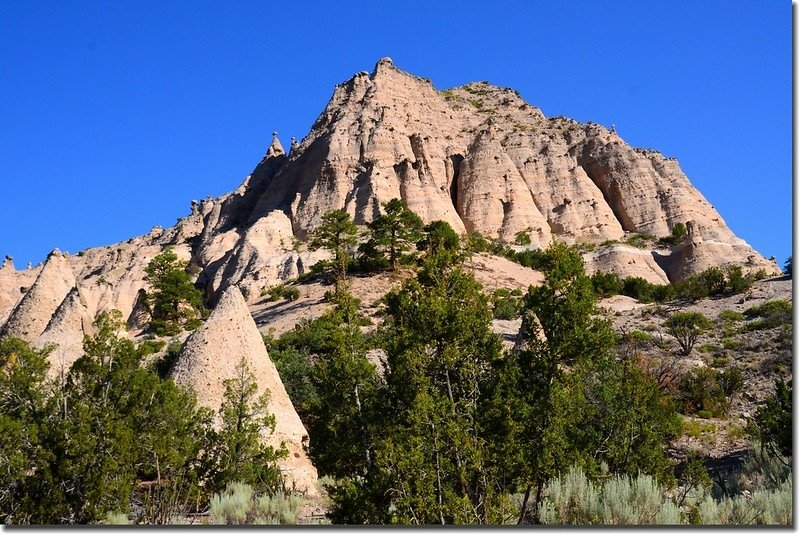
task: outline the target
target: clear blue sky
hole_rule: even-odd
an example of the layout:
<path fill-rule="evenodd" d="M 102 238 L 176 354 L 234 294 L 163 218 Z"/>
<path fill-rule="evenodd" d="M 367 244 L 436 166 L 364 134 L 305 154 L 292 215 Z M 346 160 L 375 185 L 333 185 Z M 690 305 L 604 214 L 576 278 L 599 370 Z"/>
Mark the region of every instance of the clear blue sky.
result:
<path fill-rule="evenodd" d="M 0 9 L 0 255 L 12 254 L 18 267 L 39 262 L 54 246 L 73 253 L 147 232 L 155 223 L 167 227 L 189 212 L 190 200 L 232 191 L 259 161 L 276 129 L 287 146 L 290 135 L 302 139 L 330 97 L 335 84 L 372 67 L 381 56 L 391 56 L 398 67 L 429 79 L 440 89 L 479 80 L 514 88 L 546 114 L 616 125 L 621 136 L 635 146 L 656 148 L 678 159 L 686 173 L 737 233 L 763 254 L 784 259 L 791 254 L 792 161 L 791 146 L 791 3 L 777 0 L 674 1 L 348 1 L 326 2 L 117 1 L 1 1 Z"/>

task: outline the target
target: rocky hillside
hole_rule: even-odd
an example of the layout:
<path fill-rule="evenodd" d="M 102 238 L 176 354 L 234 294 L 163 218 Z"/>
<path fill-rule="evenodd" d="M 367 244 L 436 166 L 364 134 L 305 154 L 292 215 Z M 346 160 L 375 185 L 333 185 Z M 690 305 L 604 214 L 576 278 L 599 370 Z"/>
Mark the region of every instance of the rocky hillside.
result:
<path fill-rule="evenodd" d="M 91 319 L 99 312 L 119 308 L 135 336 L 143 330 L 142 299 L 147 287 L 144 267 L 168 245 L 188 264 L 210 305 L 221 303 L 206 324 L 189 338 L 173 371 L 176 381 L 194 386 L 203 404 L 216 407 L 222 382 L 237 362 L 214 360 L 227 349 L 261 346 L 255 327 L 241 316 L 246 304 L 262 332 L 290 330 L 297 319 L 319 315 L 324 308 L 322 287 L 307 285 L 300 300 L 288 306 L 266 304 L 258 298 L 263 288 L 303 274 L 326 253 L 309 251 L 304 241 L 328 210 L 344 208 L 361 225 L 374 219 L 388 200 L 399 197 L 426 222 L 444 219 L 460 234 L 475 232 L 532 248 L 545 246 L 554 239 L 582 245 L 588 270 L 638 276 L 656 284 L 681 280 L 711 266 L 740 265 L 747 271 L 779 272 L 775 263 L 767 260 L 731 232 L 720 215 L 688 180 L 675 159 L 629 146 L 613 129 L 560 117 L 547 117 L 512 90 L 479 82 L 439 92 L 430 81 L 401 71 L 387 57 L 378 61 L 372 73 L 362 72 L 336 87 L 330 101 L 301 142 L 293 141 L 287 153 L 275 133 L 266 154 L 236 190 L 220 197 L 191 202 L 191 213 L 169 228 L 154 227 L 149 233 L 118 244 L 88 249 L 73 256 L 54 250 L 42 265 L 18 271 L 8 256 L 0 269 L 0 336 L 17 336 L 41 346 L 56 341 L 52 373 L 59 373 L 79 356 L 82 336 L 91 332 Z M 292 467 L 298 484 L 310 489 L 317 475 L 300 447 L 306 434 L 268 357 L 256 371 L 272 392 L 279 421 L 294 454 Z M 480 279 L 490 287 L 526 287 L 541 280 L 537 273 L 496 257 L 484 256 L 473 260 Z M 383 294 L 392 281 L 378 281 L 380 277 L 354 282 L 354 290 L 367 306 Z M 686 237 L 671 244 L 661 241 L 680 223 L 688 229 Z M 518 324 L 499 322 L 495 328 L 512 344 Z"/>
<path fill-rule="evenodd" d="M 150 233 L 115 245 L 89 249 L 50 267 L 68 280 L 67 266 L 82 289 L 91 313 L 117 307 L 127 316 L 133 311 L 139 289 L 145 288 L 143 267 L 165 246 L 170 245 L 199 271 L 198 281 L 212 299 L 231 283 L 239 285 L 249 300 L 256 296 L 261 288 L 304 272 L 321 256 L 307 252 L 300 242 L 328 210 L 344 207 L 359 224 L 372 220 L 386 201 L 399 196 L 426 222 L 442 218 L 460 232 L 476 232 L 513 241 L 519 232 L 528 234 L 535 248 L 556 239 L 587 244 L 586 260 L 589 268 L 642 277 L 654 283 L 680 279 L 713 265 L 742 264 L 747 270 L 778 269 L 730 231 L 720 215 L 692 185 L 675 159 L 627 145 L 614 130 L 561 117 L 549 118 L 510 89 L 481 82 L 439 92 L 428 80 L 405 73 L 384 57 L 371 73 L 361 72 L 339 86 L 306 137 L 286 152 L 276 134 L 262 161 L 236 190 L 220 197 L 191 202 L 191 213 L 169 229 L 154 228 Z M 40 268 L 17 271 L 9 260 L 0 271 L 0 320 L 8 316 L 32 283 Z M 38 309 L 29 337 L 38 337 L 68 289 L 57 290 L 49 299 L 28 299 L 21 305 Z M 676 246 L 660 247 L 653 239 L 631 246 L 624 242 L 636 235 L 667 236 L 675 224 L 689 222 L 689 237 Z"/>

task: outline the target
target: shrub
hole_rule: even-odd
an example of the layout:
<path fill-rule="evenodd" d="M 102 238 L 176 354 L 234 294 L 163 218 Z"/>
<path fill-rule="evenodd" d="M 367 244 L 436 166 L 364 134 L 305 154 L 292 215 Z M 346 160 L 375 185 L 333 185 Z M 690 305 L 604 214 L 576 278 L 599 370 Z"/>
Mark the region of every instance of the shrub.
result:
<path fill-rule="evenodd" d="M 486 252 L 490 250 L 491 246 L 490 240 L 489 240 L 476 231 L 475 231 L 467 235 L 466 240 L 466 248 L 471 252 L 475 253 Z"/>
<path fill-rule="evenodd" d="M 700 334 L 711 326 L 710 320 L 700 312 L 679 312 L 674 314 L 665 322 L 665 326 L 678 342 L 684 355 L 690 354 Z"/>
<path fill-rule="evenodd" d="M 617 274 L 613 273 L 596 272 L 591 277 L 591 281 L 598 298 L 610 297 L 614 295 L 617 295 L 623 292 L 624 284 Z"/>
<path fill-rule="evenodd" d="M 668 498 L 652 476 L 642 475 L 635 477 L 615 475 L 606 481 L 596 484 L 590 480 L 580 468 L 573 466 L 566 475 L 554 478 L 547 483 L 547 496 L 539 506 L 539 521 L 543 524 L 601 525 L 674 525 L 683 523 L 680 510 L 674 502 Z"/>
<path fill-rule="evenodd" d="M 722 270 L 716 267 L 711 267 L 702 272 L 698 276 L 698 282 L 705 287 L 708 295 L 713 296 L 721 295 L 725 293 L 726 287 L 725 275 Z"/>
<path fill-rule="evenodd" d="M 104 523 L 108 525 L 129 525 L 130 521 L 127 514 L 123 513 L 114 512 L 110 512 L 106 514 Z"/>
<path fill-rule="evenodd" d="M 641 331 L 637 330 L 633 330 L 626 335 L 631 341 L 643 343 L 647 343 L 652 342 L 653 338 L 652 336 L 646 332 Z"/>
<path fill-rule="evenodd" d="M 640 277 L 629 277 L 624 278 L 623 285 L 623 294 L 634 298 L 644 303 L 649 303 L 653 301 L 653 295 L 654 285 Z"/>
<path fill-rule="evenodd" d="M 645 249 L 655 240 L 654 236 L 648 234 L 636 233 L 632 233 L 625 241 L 627 244 L 640 249 Z"/>
<path fill-rule="evenodd" d="M 494 301 L 493 316 L 495 319 L 506 320 L 514 319 L 520 315 L 520 302 L 521 301 L 507 298 Z"/>
<path fill-rule="evenodd" d="M 524 231 L 516 232 L 514 243 L 521 246 L 530 245 L 531 241 L 530 234 Z"/>
<path fill-rule="evenodd" d="M 748 498 L 743 496 L 725 497 L 717 502 L 709 495 L 699 504 L 698 509 L 701 523 L 708 525 L 753 525 L 770 524 L 791 525 L 793 517 L 792 502 L 792 484 L 791 479 L 787 479 L 776 490 L 768 490 L 756 491 Z"/>
<path fill-rule="evenodd" d="M 750 331 L 774 328 L 784 325 L 791 325 L 792 321 L 792 303 L 784 300 L 776 300 L 774 301 L 768 301 L 757 307 L 751 307 L 744 312 L 744 316 L 749 319 L 756 319 L 746 325 L 746 330 Z"/>
<path fill-rule="evenodd" d="M 211 499 L 209 508 L 212 522 L 216 524 L 237 525 L 255 524 L 264 525 L 287 524 L 296 524 L 298 519 L 298 513 L 302 503 L 302 498 L 296 495 L 286 494 L 280 491 L 270 494 L 256 495 L 251 486 L 240 482 L 229 483 L 224 493 L 215 494 Z"/>
<path fill-rule="evenodd" d="M 793 265 L 793 257 L 790 255 L 785 262 L 783 268 L 783 274 L 791 278 L 792 277 Z"/>
<path fill-rule="evenodd" d="M 785 457 L 791 456 L 792 452 L 792 380 L 787 384 L 780 378 L 776 381 L 774 393 L 766 399 L 764 404 L 758 408 L 753 422 L 756 428 L 756 434 L 764 445 L 766 451 L 773 453 L 779 453 Z"/>
<path fill-rule="evenodd" d="M 664 246 L 678 245 L 686 238 L 688 234 L 686 226 L 684 223 L 676 223 L 671 230 L 671 235 L 667 237 L 663 237 L 658 240 L 658 244 Z"/>
<path fill-rule="evenodd" d="M 676 397 L 685 414 L 696 414 L 701 417 L 722 416 L 728 412 L 731 397 L 738 393 L 743 388 L 743 379 L 741 371 L 737 367 L 733 367 L 720 371 L 710 367 L 697 367 L 684 374 L 680 381 Z"/>
<path fill-rule="evenodd" d="M 284 299 L 291 302 L 299 298 L 300 293 L 298 288 L 291 286 L 287 286 L 284 284 L 277 284 L 261 291 L 261 296 L 268 296 L 267 302 L 272 302 Z"/>
<path fill-rule="evenodd" d="M 727 280 L 726 285 L 726 292 L 730 294 L 736 294 L 741 293 L 747 290 L 751 287 L 754 280 L 752 277 L 743 275 L 741 266 L 729 266 L 726 271 Z"/>
<path fill-rule="evenodd" d="M 718 316 L 719 319 L 726 322 L 734 322 L 743 321 L 745 317 L 742 313 L 732 310 L 723 310 Z"/>

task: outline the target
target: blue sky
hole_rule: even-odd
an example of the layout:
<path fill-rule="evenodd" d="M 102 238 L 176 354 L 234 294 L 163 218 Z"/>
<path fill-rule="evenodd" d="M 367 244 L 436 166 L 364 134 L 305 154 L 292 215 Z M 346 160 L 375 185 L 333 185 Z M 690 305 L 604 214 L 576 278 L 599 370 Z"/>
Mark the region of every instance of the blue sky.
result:
<path fill-rule="evenodd" d="M 480 80 L 514 88 L 546 114 L 616 125 L 621 137 L 635 146 L 656 148 L 678 159 L 690 179 L 721 213 L 732 229 L 767 257 L 774 255 L 782 262 L 791 252 L 792 221 L 791 98 L 791 3 L 777 0 L 695 1 L 423 1 L 251 2 L 243 1 L 77 2 L 3 0 L 0 7 L 0 253 L 13 255 L 17 266 L 39 262 L 54 247 L 73 252 L 130 238 L 157 225 L 168 226 L 189 212 L 190 200 L 234 190 L 262 156 L 275 129 L 287 146 L 290 136 L 302 138 L 330 98 L 334 85 L 362 70 L 371 70 L 379 57 L 391 56 L 398 67 L 431 80 L 440 89 Z"/>

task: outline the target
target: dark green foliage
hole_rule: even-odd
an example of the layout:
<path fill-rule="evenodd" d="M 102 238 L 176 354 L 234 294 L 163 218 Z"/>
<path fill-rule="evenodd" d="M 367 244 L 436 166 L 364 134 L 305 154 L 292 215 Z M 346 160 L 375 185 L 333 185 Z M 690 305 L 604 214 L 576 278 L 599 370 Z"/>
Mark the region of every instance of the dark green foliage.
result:
<path fill-rule="evenodd" d="M 355 471 L 361 472 L 370 455 L 366 408 L 371 404 L 377 384 L 376 367 L 366 359 L 367 341 L 360 330 L 366 320 L 357 313 L 358 302 L 345 290 L 329 291 L 329 301 L 335 304 L 334 309 L 314 320 L 301 323 L 278 339 L 268 341 L 268 348 L 296 409 L 310 433 L 310 456 L 321 474 L 339 477 Z"/>
<path fill-rule="evenodd" d="M 699 336 L 712 325 L 709 319 L 699 312 L 678 312 L 669 317 L 664 325 L 670 333 L 678 342 L 684 355 L 690 354 Z"/>
<path fill-rule="evenodd" d="M 658 240 L 658 244 L 664 246 L 668 246 L 677 245 L 683 242 L 688 234 L 687 229 L 685 224 L 681 223 L 676 223 L 671 230 L 671 235 L 667 237 L 663 237 Z"/>
<path fill-rule="evenodd" d="M 74 364 L 63 387 L 53 391 L 39 388 L 42 412 L 37 416 L 38 442 L 36 451 L 27 456 L 33 467 L 19 481 L 14 502 L 17 508 L 6 521 L 33 523 L 85 523 L 99 520 L 109 511 L 127 511 L 133 495 L 142 504 L 141 518 L 150 522 L 166 521 L 165 516 L 186 505 L 199 495 L 197 463 L 202 447 L 197 437 L 203 435 L 202 426 L 209 421 L 195 407 L 194 398 L 140 365 L 147 351 L 117 335 L 123 324 L 119 312 L 101 314 L 95 323 L 98 334 L 84 342 L 85 355 Z M 138 489 L 136 481 L 156 481 L 146 489 Z"/>
<path fill-rule="evenodd" d="M 756 428 L 756 433 L 766 451 L 773 455 L 779 454 L 786 458 L 791 457 L 793 452 L 792 431 L 792 397 L 793 391 L 791 379 L 787 384 L 780 378 L 776 380 L 774 393 L 766 399 L 764 404 L 757 409 L 754 421 Z"/>
<path fill-rule="evenodd" d="M 422 238 L 418 243 L 418 248 L 425 251 L 430 254 L 436 251 L 445 251 L 455 253 L 460 252 L 460 238 L 450 224 L 445 221 L 438 220 L 430 223 L 424 227 L 424 233 Z"/>
<path fill-rule="evenodd" d="M 751 276 L 747 276 L 743 275 L 741 266 L 729 266 L 726 270 L 727 281 L 726 284 L 726 293 L 734 295 L 744 292 L 751 287 L 755 279 Z"/>
<path fill-rule="evenodd" d="M 48 367 L 47 356 L 54 348 L 50 347 L 44 350 L 37 350 L 21 339 L 7 338 L 0 340 L 0 467 L 0 521 L 4 524 L 30 522 L 33 508 L 28 498 L 30 474 L 38 468 L 46 440 L 42 435 L 47 430 L 47 422 L 54 410 L 43 390 Z"/>
<path fill-rule="evenodd" d="M 540 504 L 545 481 L 577 462 L 596 474 L 602 460 L 614 471 L 631 474 L 641 471 L 669 478 L 669 465 L 662 446 L 678 431 L 677 418 L 669 400 L 662 395 L 656 382 L 644 373 L 633 357 L 616 358 L 612 351 L 616 341 L 608 323 L 597 315 L 595 305 L 596 296 L 591 279 L 585 275 L 581 255 L 574 249 L 555 242 L 546 252 L 542 264 L 545 268 L 546 281 L 543 285 L 529 290 L 520 334 L 527 343 L 506 372 L 514 382 L 515 408 L 509 442 L 518 444 L 518 453 L 510 455 L 506 463 L 516 463 L 527 484 L 523 509 L 527 509 L 528 497 Z M 523 510 L 522 519 L 529 518 Z"/>
<path fill-rule="evenodd" d="M 522 300 L 514 296 L 512 296 L 510 291 L 502 288 L 496 290 L 493 295 L 493 317 L 497 319 L 508 320 L 514 319 L 520 315 L 522 306 Z"/>
<path fill-rule="evenodd" d="M 480 253 L 489 251 L 492 247 L 490 240 L 483 236 L 479 232 L 475 231 L 474 232 L 467 234 L 465 248 L 472 253 Z"/>
<path fill-rule="evenodd" d="M 388 269 L 390 265 L 389 261 L 383 253 L 378 247 L 375 239 L 370 239 L 359 245 L 358 250 L 357 265 L 357 269 L 364 273 L 370 273 L 379 272 Z"/>
<path fill-rule="evenodd" d="M 318 346 L 312 370 L 312 376 L 317 398 L 313 413 L 307 425 L 311 438 L 310 454 L 320 473 L 340 477 L 355 473 L 363 473 L 372 461 L 372 438 L 368 427 L 371 416 L 369 412 L 374 403 L 378 382 L 375 366 L 365 358 L 368 345 L 360 327 L 362 321 L 358 313 L 358 301 L 346 291 L 340 290 L 334 296 L 335 308 L 323 316 L 316 324 L 322 338 Z"/>
<path fill-rule="evenodd" d="M 719 313 L 718 319 L 722 321 L 727 322 L 736 322 L 744 320 L 744 316 L 742 313 L 732 310 L 724 310 Z"/>
<path fill-rule="evenodd" d="M 530 234 L 521 230 L 520 232 L 516 233 L 514 243 L 519 246 L 530 245 L 531 241 Z"/>
<path fill-rule="evenodd" d="M 339 483 L 331 492 L 335 502 L 332 518 L 340 522 L 381 522 L 423 524 L 500 522 L 503 518 L 501 511 L 506 499 L 490 461 L 489 438 L 486 434 L 486 391 L 493 383 L 493 363 L 501 358 L 499 339 L 490 331 L 491 313 L 488 301 L 475 279 L 452 264 L 448 250 L 438 248 L 427 258 L 419 275 L 386 296 L 387 320 L 385 335 L 386 363 L 385 384 L 378 399 L 380 409 L 374 412 L 374 460 L 363 475 L 355 475 Z"/>
<path fill-rule="evenodd" d="M 413 212 L 408 209 L 402 200 L 396 198 L 383 205 L 384 212 L 368 225 L 371 233 L 371 237 L 375 248 L 383 253 L 392 269 L 396 268 L 404 253 L 413 250 L 414 244 L 422 238 L 422 220 Z"/>
<path fill-rule="evenodd" d="M 789 277 L 791 278 L 792 277 L 793 269 L 793 257 L 790 255 L 785 262 L 782 270 L 784 275 Z"/>
<path fill-rule="evenodd" d="M 702 412 L 707 411 L 708 417 L 726 415 L 730 405 L 730 398 L 740 392 L 743 386 L 743 379 L 741 370 L 735 367 L 720 370 L 710 367 L 697 367 L 685 373 L 680 379 L 676 399 L 681 407 L 682 412 L 686 414 L 696 414 L 703 417 Z"/>
<path fill-rule="evenodd" d="M 632 233 L 625 241 L 627 244 L 637 248 L 644 249 L 648 248 L 652 243 L 655 239 L 655 237 L 649 234 L 639 233 Z"/>
<path fill-rule="evenodd" d="M 334 261 L 329 260 L 320 260 L 312 265 L 309 270 L 301 274 L 297 278 L 297 282 L 301 284 L 310 282 L 316 279 L 321 279 L 326 280 L 329 276 L 332 280 L 335 269 Z M 333 281 L 325 281 L 329 283 Z"/>
<path fill-rule="evenodd" d="M 195 329 L 207 314 L 203 305 L 202 292 L 194 286 L 187 271 L 187 262 L 178 259 L 176 254 L 171 248 L 167 248 L 149 262 L 145 269 L 146 279 L 153 289 L 147 296 L 146 302 L 151 316 L 150 326 L 157 335 L 176 335 L 183 329 Z"/>
<path fill-rule="evenodd" d="M 699 285 L 707 290 L 707 294 L 713 296 L 725 294 L 726 286 L 725 275 L 721 269 L 715 267 L 711 267 L 702 272 L 697 276 Z"/>
<path fill-rule="evenodd" d="M 313 230 L 310 235 L 309 248 L 315 250 L 322 248 L 327 249 L 334 257 L 333 262 L 324 266 L 330 269 L 337 285 L 346 280 L 346 268 L 358 240 L 358 229 L 348 213 L 341 209 L 330 211 L 323 215 L 321 225 Z"/>
<path fill-rule="evenodd" d="M 790 328 L 792 323 L 792 303 L 784 300 L 777 300 L 775 301 L 768 301 L 757 307 L 752 307 L 745 310 L 744 315 L 747 319 L 755 320 L 746 324 L 746 329 L 750 331 L 768 329 L 783 326 Z"/>
<path fill-rule="evenodd" d="M 305 322 L 298 324 L 295 329 L 276 340 L 264 338 L 271 359 L 274 363 L 289 396 L 302 421 L 306 422 L 314 406 L 318 403 L 316 389 L 313 382 L 312 373 L 312 366 L 310 350 L 299 344 L 294 346 L 295 340 L 291 337 L 294 333 L 307 327 L 311 322 L 305 319 Z"/>
<path fill-rule="evenodd" d="M 591 277 L 593 287 L 598 298 L 604 298 L 613 296 L 622 293 L 624 288 L 623 281 L 615 273 L 596 272 Z"/>
<path fill-rule="evenodd" d="M 243 356 L 233 378 L 224 381 L 225 392 L 224 399 L 219 411 L 221 427 L 211 432 L 213 448 L 208 454 L 211 466 L 212 487 L 216 489 L 223 489 L 229 482 L 238 481 L 243 482 L 262 490 L 276 491 L 282 488 L 282 477 L 276 461 L 286 453 L 263 443 L 260 436 L 273 432 L 275 425 L 275 416 L 268 412 L 269 392 L 267 391 L 257 397 L 258 387 L 254 377 L 247 367 Z"/>
<path fill-rule="evenodd" d="M 649 303 L 654 300 L 653 293 L 656 285 L 652 284 L 640 277 L 626 277 L 623 282 L 623 294 L 634 298 L 644 303 Z"/>
<path fill-rule="evenodd" d="M 157 375 L 165 380 L 168 374 L 179 354 L 182 347 L 182 343 L 179 339 L 175 338 L 170 343 L 164 355 L 153 363 L 153 369 Z"/>
<path fill-rule="evenodd" d="M 749 289 L 756 277 L 751 275 L 744 276 L 740 266 L 729 266 L 724 272 L 718 268 L 710 268 L 685 280 L 663 285 L 651 283 L 640 277 L 628 277 L 621 279 L 616 275 L 609 273 L 598 272 L 592 275 L 592 280 L 598 297 L 603 298 L 618 294 L 630 296 L 644 303 L 656 302 L 663 303 L 679 299 L 694 301 L 702 298 L 741 293 Z"/>
<path fill-rule="evenodd" d="M 290 302 L 299 298 L 300 292 L 298 288 L 294 286 L 288 286 L 284 284 L 277 284 L 279 285 L 272 286 L 263 290 L 261 294 L 263 296 L 269 296 L 267 301 L 271 302 L 283 299 Z"/>
<path fill-rule="evenodd" d="M 135 523 L 167 523 L 205 503 L 207 494 L 227 485 L 229 477 L 253 474 L 259 483 L 280 486 L 282 480 L 272 458 L 252 456 L 242 460 L 254 442 L 246 410 L 231 416 L 231 407 L 248 399 L 245 391 L 233 389 L 225 401 L 222 430 L 212 431 L 212 413 L 197 408 L 194 395 L 159 377 L 152 368 L 141 365 L 153 347 L 152 343 L 137 344 L 119 335 L 124 325 L 119 310 L 100 314 L 95 322 L 96 336 L 84 338 L 84 355 L 75 362 L 64 382 L 51 388 L 44 378 L 47 367 L 46 352 L 35 350 L 20 340 L 11 339 L 0 341 L 0 456 L 6 463 L 0 474 L 0 519 L 5 523 L 57 524 L 66 523 L 91 523 L 103 520 L 108 512 L 132 513 Z"/>

